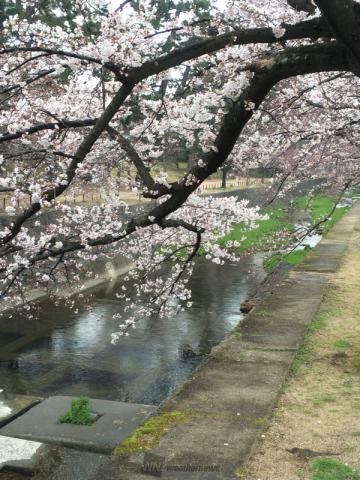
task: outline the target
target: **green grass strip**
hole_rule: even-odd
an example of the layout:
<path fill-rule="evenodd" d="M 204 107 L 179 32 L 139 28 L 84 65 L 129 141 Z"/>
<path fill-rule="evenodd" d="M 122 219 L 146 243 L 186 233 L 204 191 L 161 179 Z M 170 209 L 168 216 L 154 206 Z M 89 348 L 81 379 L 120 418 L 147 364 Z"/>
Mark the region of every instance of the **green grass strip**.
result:
<path fill-rule="evenodd" d="M 360 480 L 360 472 L 353 469 L 349 466 L 332 459 L 324 458 L 320 459 L 317 459 L 312 462 L 311 467 L 312 475 L 311 480 Z"/>

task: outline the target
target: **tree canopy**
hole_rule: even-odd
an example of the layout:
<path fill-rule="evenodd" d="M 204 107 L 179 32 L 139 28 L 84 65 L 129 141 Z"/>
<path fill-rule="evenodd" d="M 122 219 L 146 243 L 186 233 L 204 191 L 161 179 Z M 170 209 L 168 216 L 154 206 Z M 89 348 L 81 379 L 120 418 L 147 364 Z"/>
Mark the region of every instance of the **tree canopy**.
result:
<path fill-rule="evenodd" d="M 275 169 L 280 186 L 306 178 L 326 178 L 329 185 L 343 188 L 359 180 L 358 146 L 359 121 L 360 4 L 353 0 L 258 0 L 251 2 L 230 0 L 221 7 L 214 2 L 124 2 L 111 14 L 104 7 L 92 9 L 91 21 L 98 26 L 95 34 L 87 34 L 83 21 L 74 22 L 73 5 L 78 7 L 83 2 L 44 2 L 36 17 L 27 14 L 28 2 L 12 2 L 17 11 L 3 9 L 3 43 L 0 50 L 1 68 L 0 188 L 10 197 L 7 222 L 0 233 L 0 270 L 3 300 L 22 298 L 29 281 L 54 291 L 66 279 L 81 283 L 79 275 L 85 262 L 103 256 L 124 255 L 136 263 L 131 275 L 140 297 L 144 294 L 148 301 L 131 301 L 124 286 L 123 300 L 128 317 L 113 340 L 130 328 L 140 316 L 169 315 L 191 300 L 186 284 L 196 253 L 201 249 L 208 259 L 220 263 L 233 256 L 231 245 L 221 246 L 215 240 L 228 232 L 234 223 L 242 221 L 250 225 L 260 217 L 259 210 L 230 197 L 225 199 L 198 196 L 199 187 L 211 174 L 230 164 L 240 172 L 254 167 Z M 195 157 L 185 174 L 174 182 L 160 166 L 177 146 Z M 63 195 L 90 186 L 107 192 L 105 203 L 87 206 L 71 205 Z M 131 209 L 115 194 L 124 188 L 134 189 L 150 202 L 144 210 Z M 44 211 L 52 212 L 51 220 L 43 227 L 39 218 Z"/>

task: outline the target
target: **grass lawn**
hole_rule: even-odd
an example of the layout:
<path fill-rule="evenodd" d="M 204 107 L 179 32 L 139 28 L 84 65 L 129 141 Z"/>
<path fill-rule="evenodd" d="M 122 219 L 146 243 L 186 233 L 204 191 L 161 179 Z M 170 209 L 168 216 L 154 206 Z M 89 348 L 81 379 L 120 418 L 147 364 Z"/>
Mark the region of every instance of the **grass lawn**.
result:
<path fill-rule="evenodd" d="M 238 251 L 261 250 L 272 244 L 276 247 L 281 247 L 286 246 L 286 241 L 282 241 L 278 238 L 274 238 L 275 234 L 284 233 L 290 233 L 294 231 L 294 226 L 285 220 L 285 211 L 286 205 L 279 202 L 273 206 L 263 209 L 262 213 L 268 215 L 268 219 L 256 223 L 256 228 L 250 230 L 242 223 L 235 225 L 231 232 L 219 240 L 219 244 L 223 245 L 227 242 L 237 240 L 240 244 Z M 314 225 L 330 213 L 334 205 L 335 197 L 318 195 L 308 202 L 308 197 L 297 197 L 294 202 L 296 207 L 310 210 L 311 224 Z M 324 233 L 333 227 L 343 216 L 348 210 L 348 208 L 337 208 L 333 213 L 330 219 L 320 227 Z M 290 263 L 296 263 L 301 260 L 305 255 L 297 251 L 289 254 L 287 260 Z"/>
<path fill-rule="evenodd" d="M 296 265 L 302 261 L 308 254 L 312 250 L 309 248 L 307 249 L 299 250 L 295 250 L 287 254 L 274 254 L 267 258 L 264 262 L 264 266 L 266 271 L 271 272 L 283 261 L 292 265 Z"/>
<path fill-rule="evenodd" d="M 294 203 L 297 207 L 302 208 L 309 208 L 311 215 L 311 221 L 312 225 L 315 225 L 330 213 L 333 207 L 336 200 L 336 196 L 320 195 L 316 195 L 309 201 L 308 197 L 297 197 Z M 321 225 L 321 230 L 324 232 L 329 231 L 344 215 L 348 211 L 349 207 L 344 207 L 342 208 L 336 208 L 331 216 L 325 223 Z"/>
<path fill-rule="evenodd" d="M 323 195 L 319 194 L 310 199 L 306 196 L 298 197 L 294 200 L 294 205 L 299 208 L 309 210 L 310 214 L 310 221 L 313 226 L 326 217 L 332 210 L 337 197 L 333 196 Z M 271 272 L 283 261 L 290 264 L 295 265 L 299 263 L 307 256 L 311 249 L 307 248 L 308 249 L 292 251 L 287 254 L 280 254 L 276 253 L 265 260 L 264 264 L 265 268 L 268 272 Z M 341 208 L 336 208 L 329 219 L 318 227 L 322 233 L 326 233 L 328 231 L 346 214 L 350 207 L 343 207 Z"/>
<path fill-rule="evenodd" d="M 258 221 L 255 228 L 249 229 L 244 223 L 240 223 L 234 226 L 233 230 L 218 241 L 219 245 L 225 245 L 230 241 L 237 241 L 240 245 L 232 250 L 238 253 L 245 252 L 267 251 L 271 250 L 274 251 L 284 249 L 291 247 L 293 240 L 291 235 L 294 230 L 294 225 L 288 222 L 285 217 L 285 210 L 287 207 L 284 203 L 279 202 L 262 210 L 262 213 L 269 215 L 266 220 Z M 336 200 L 336 196 L 332 196 L 319 194 L 310 199 L 306 196 L 296 197 L 293 204 L 298 208 L 310 210 L 310 224 L 315 225 L 330 213 Z M 312 249 L 308 249 L 292 251 L 289 253 L 275 253 L 266 259 L 264 263 L 265 268 L 269 273 L 282 261 L 295 265 L 302 261 Z M 330 230 L 345 214 L 349 210 L 349 206 L 342 208 L 336 208 L 330 218 L 318 228 L 324 233 Z"/>
<path fill-rule="evenodd" d="M 268 215 L 268 219 L 256 222 L 256 228 L 250 229 L 244 224 L 240 223 L 234 226 L 233 230 L 217 242 L 221 245 L 225 245 L 228 241 L 237 241 L 240 245 L 235 249 L 239 252 L 244 251 L 253 251 L 266 250 L 267 248 L 276 246 L 281 247 L 284 241 L 280 234 L 282 233 L 286 234 L 292 232 L 294 228 L 292 224 L 287 223 L 284 219 L 286 205 L 279 203 L 271 207 L 266 208 L 261 212 Z"/>

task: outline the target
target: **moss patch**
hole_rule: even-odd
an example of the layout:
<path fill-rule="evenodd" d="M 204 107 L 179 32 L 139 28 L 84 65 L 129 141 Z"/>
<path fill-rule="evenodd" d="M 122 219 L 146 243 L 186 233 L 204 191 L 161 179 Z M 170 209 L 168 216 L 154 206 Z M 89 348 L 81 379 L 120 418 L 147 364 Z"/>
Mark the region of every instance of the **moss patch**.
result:
<path fill-rule="evenodd" d="M 119 455 L 131 453 L 149 449 L 157 445 L 162 437 L 171 427 L 185 422 L 187 419 L 186 413 L 178 411 L 173 411 L 152 417 L 141 426 L 136 429 L 132 435 L 121 443 L 114 451 L 114 453 Z"/>
<path fill-rule="evenodd" d="M 122 442 L 119 446 L 115 448 L 114 453 L 118 455 L 123 455 L 143 451 L 156 447 L 159 443 L 160 439 L 174 426 L 185 423 L 191 420 L 200 419 L 208 420 L 211 424 L 211 420 L 230 420 L 234 422 L 244 423 L 249 423 L 255 425 L 263 425 L 265 421 L 263 417 L 235 415 L 224 412 L 211 412 L 191 411 L 176 411 L 168 412 L 152 417 L 141 426 L 137 428 L 131 436 Z"/>

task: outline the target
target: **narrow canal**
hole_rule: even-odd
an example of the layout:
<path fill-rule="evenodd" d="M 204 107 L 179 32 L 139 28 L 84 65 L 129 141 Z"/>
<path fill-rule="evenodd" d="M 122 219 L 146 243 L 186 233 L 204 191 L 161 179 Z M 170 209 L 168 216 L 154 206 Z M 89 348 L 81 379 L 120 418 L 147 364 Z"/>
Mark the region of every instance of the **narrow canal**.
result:
<path fill-rule="evenodd" d="M 81 305 L 76 314 L 66 306 L 56 306 L 49 302 L 43 302 L 37 318 L 29 320 L 19 315 L 11 317 L 5 314 L 0 319 L 0 387 L 9 392 L 47 396 L 56 394 L 85 395 L 96 398 L 153 404 L 157 404 L 170 395 L 203 360 L 212 347 L 221 341 L 226 334 L 233 329 L 242 318 L 239 306 L 265 277 L 261 254 L 244 257 L 240 263 L 221 266 L 199 260 L 189 283 L 193 294 L 193 307 L 171 319 L 139 320 L 136 330 L 132 330 L 129 337 L 123 337 L 118 345 L 110 345 L 110 334 L 118 328 L 112 317 L 118 310 L 119 302 L 115 295 L 121 286 L 121 280 L 110 289 L 103 288 L 97 292 L 91 310 Z"/>

